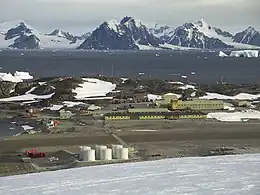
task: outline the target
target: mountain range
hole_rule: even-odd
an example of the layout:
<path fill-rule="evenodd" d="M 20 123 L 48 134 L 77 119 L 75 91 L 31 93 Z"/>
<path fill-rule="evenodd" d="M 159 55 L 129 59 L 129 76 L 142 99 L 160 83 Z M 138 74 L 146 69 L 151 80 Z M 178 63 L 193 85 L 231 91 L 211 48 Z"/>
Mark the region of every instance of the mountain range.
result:
<path fill-rule="evenodd" d="M 78 36 L 56 29 L 52 32 L 48 34 L 40 32 L 22 21 L 9 21 L 0 23 L 0 48 L 19 49 L 75 49 L 98 50 L 139 50 L 178 49 L 216 49 L 237 48 L 241 49 L 260 48 L 260 33 L 252 27 L 249 27 L 243 31 L 233 34 L 211 25 L 202 19 L 196 22 L 190 23 L 186 23 L 178 27 L 164 26 L 157 24 L 150 28 L 149 28 L 139 20 L 127 16 L 118 22 L 114 20 L 106 21 L 101 24 L 92 32 L 88 32 Z"/>

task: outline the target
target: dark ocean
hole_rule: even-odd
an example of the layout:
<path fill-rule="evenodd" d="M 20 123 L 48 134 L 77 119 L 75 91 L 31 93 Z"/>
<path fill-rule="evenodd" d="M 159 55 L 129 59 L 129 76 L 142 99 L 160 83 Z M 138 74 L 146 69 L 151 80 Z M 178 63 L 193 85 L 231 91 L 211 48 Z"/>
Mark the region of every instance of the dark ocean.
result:
<path fill-rule="evenodd" d="M 136 77 L 140 71 L 144 73 L 144 77 L 153 77 L 167 79 L 181 80 L 181 75 L 186 75 L 188 80 L 192 82 L 203 83 L 215 83 L 219 81 L 224 81 L 229 83 L 244 84 L 260 84 L 260 58 L 221 58 L 217 56 L 218 52 L 212 52 L 206 51 L 202 52 L 194 51 L 144 51 L 128 52 L 116 51 L 112 52 L 70 51 L 26 51 L 16 50 L 14 51 L 0 51 L 0 62 L 1 72 L 27 71 L 36 77 L 69 76 L 91 76 L 101 74 L 108 76 L 129 77 Z M 190 73 L 195 72 L 195 74 Z"/>

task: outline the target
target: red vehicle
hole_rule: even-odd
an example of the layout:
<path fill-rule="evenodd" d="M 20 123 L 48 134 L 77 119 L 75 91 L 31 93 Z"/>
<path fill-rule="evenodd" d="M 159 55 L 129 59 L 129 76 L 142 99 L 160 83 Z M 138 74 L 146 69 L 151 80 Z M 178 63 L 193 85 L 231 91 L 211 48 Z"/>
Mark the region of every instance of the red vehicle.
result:
<path fill-rule="evenodd" d="M 45 157 L 46 153 L 44 152 L 37 152 L 36 148 L 34 148 L 30 150 L 26 150 L 25 153 L 26 156 L 33 158 Z"/>

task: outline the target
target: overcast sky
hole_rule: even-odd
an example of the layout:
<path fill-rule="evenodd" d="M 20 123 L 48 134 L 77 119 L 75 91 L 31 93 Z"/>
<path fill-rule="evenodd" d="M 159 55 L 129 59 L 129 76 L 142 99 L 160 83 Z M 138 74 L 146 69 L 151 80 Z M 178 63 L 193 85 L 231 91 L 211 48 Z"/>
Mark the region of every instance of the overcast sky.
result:
<path fill-rule="evenodd" d="M 260 0 L 0 0 L 0 20 L 23 20 L 32 26 L 42 31 L 51 31 L 55 28 L 59 28 L 63 30 L 67 30 L 77 34 L 83 32 L 93 29 L 105 20 L 116 19 L 118 20 L 127 15 L 140 20 L 145 24 L 151 25 L 157 22 L 161 24 L 165 24 L 174 26 L 181 25 L 186 22 L 196 21 L 202 18 L 211 25 L 233 32 L 241 30 L 249 26 L 253 26 L 260 31 Z"/>

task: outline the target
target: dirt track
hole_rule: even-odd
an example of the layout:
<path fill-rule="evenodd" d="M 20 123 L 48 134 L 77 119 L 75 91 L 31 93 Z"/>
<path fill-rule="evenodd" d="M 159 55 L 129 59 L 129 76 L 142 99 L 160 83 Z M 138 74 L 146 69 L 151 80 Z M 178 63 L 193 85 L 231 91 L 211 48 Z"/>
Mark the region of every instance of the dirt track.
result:
<path fill-rule="evenodd" d="M 260 139 L 260 131 L 255 130 L 235 131 L 228 130 L 216 131 L 213 132 L 208 130 L 195 131 L 193 130 L 188 130 L 184 131 L 148 132 L 139 132 L 119 135 L 125 142 L 130 143 L 154 142 L 173 141 L 183 141 L 204 140 L 229 139 L 233 140 L 238 139 Z M 97 136 L 84 136 L 77 136 L 69 137 L 70 136 L 62 137 L 55 137 L 51 138 L 48 136 L 35 139 L 19 139 L 19 138 L 7 140 L 0 140 L 0 151 L 13 151 L 28 147 L 51 146 L 60 146 L 79 145 L 108 144 L 117 143 L 115 139 L 111 135 Z"/>

